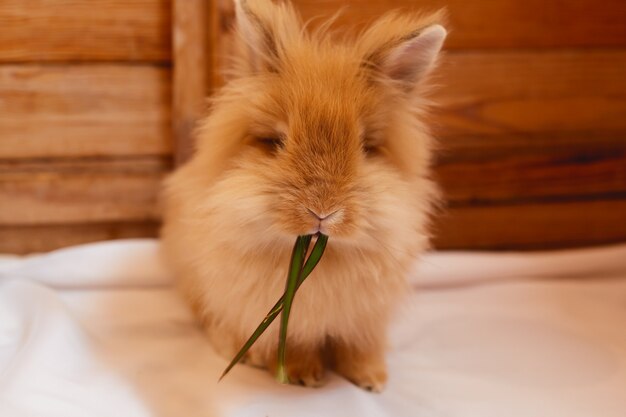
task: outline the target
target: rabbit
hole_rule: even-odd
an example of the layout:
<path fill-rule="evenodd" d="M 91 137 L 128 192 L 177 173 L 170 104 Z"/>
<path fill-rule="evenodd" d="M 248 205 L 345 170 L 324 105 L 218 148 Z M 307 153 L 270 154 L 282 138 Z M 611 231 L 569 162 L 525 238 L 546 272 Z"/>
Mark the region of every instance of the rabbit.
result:
<path fill-rule="evenodd" d="M 293 244 L 298 235 L 322 233 L 330 237 L 325 255 L 295 297 L 288 330 L 286 368 L 290 382 L 312 387 L 324 384 L 326 369 L 332 369 L 359 387 L 380 393 L 388 380 L 385 358 L 387 325 L 409 289 L 407 274 L 429 243 L 429 222 L 440 198 L 438 188 L 429 175 L 434 141 L 426 125 L 428 80 L 447 33 L 441 23 L 444 14 L 417 15 L 389 12 L 356 36 L 337 37 L 326 28 L 307 31 L 291 3 L 266 0 L 243 0 L 235 2 L 237 45 L 232 72 L 226 85 L 212 98 L 210 113 L 198 125 L 194 157 L 166 179 L 163 190 L 164 214 L 162 237 L 164 256 L 174 272 L 183 294 L 202 323 L 214 350 L 230 361 L 283 292 Z M 245 363 L 276 371 L 279 323 L 277 319 L 248 352 Z"/>

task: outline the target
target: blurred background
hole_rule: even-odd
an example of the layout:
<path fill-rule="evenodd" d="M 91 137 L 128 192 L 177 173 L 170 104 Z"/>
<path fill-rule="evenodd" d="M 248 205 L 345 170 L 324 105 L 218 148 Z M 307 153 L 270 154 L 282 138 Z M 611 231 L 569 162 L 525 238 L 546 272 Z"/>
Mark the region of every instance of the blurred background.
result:
<path fill-rule="evenodd" d="M 445 190 L 448 206 L 436 224 L 436 247 L 444 249 L 490 249 L 503 250 L 560 248 L 626 241 L 626 0 L 555 0 L 356 0 L 294 0 L 305 19 L 331 14 L 346 5 L 336 26 L 364 24 L 390 9 L 429 10 L 448 7 L 450 33 L 434 99 L 441 104 L 432 121 L 442 149 L 437 161 L 436 176 Z M 219 69 L 229 51 L 233 9 L 231 0 L 4 0 L 0 1 L 0 252 L 29 253 L 103 239 L 156 236 L 159 228 L 158 190 L 161 179 L 190 154 L 193 124 L 205 108 L 204 97 L 221 84 Z"/>

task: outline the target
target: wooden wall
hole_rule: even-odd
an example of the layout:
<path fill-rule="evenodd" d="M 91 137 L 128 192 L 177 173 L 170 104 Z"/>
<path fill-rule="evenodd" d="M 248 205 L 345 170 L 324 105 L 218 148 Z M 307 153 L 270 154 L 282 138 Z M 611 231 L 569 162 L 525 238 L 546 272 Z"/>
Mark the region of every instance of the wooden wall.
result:
<path fill-rule="evenodd" d="M 171 105 L 171 2 L 163 0 L 68 0 L 63 2 L 39 0 L 3 0 L 0 4 L 0 252 L 33 252 L 84 242 L 120 237 L 155 236 L 157 232 L 158 212 L 155 205 L 157 187 L 164 173 L 172 168 Z"/>
<path fill-rule="evenodd" d="M 606 0 L 600 5 L 590 0 L 419 0 L 295 0 L 305 18 L 332 13 L 347 4 L 338 25 L 369 21 L 390 8 L 423 9 L 449 8 L 451 32 L 435 98 L 443 105 L 433 119 L 443 148 L 437 164 L 437 175 L 445 189 L 450 204 L 438 223 L 437 245 L 442 248 L 516 249 L 564 247 L 626 241 L 626 1 Z M 172 168 L 174 156 L 182 160 L 188 155 L 190 132 L 203 107 L 203 96 L 220 83 L 218 68 L 229 48 L 227 32 L 233 18 L 230 0 L 69 0 L 62 2 L 39 0 L 3 0 L 0 4 L 0 252 L 30 252 L 108 238 L 155 235 L 158 227 L 157 189 L 161 177 Z"/>

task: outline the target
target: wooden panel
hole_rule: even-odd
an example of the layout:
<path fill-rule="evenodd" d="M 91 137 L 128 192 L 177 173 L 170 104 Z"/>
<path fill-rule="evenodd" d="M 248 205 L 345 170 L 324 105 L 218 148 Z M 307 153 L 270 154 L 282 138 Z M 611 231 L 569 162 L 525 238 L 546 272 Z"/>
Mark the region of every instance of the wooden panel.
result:
<path fill-rule="evenodd" d="M 622 46 L 626 38 L 626 3 L 622 0 L 606 0 L 600 5 L 592 0 L 560 1 L 528 0 L 383 0 L 294 0 L 293 2 L 306 20 L 331 15 L 343 7 L 343 12 L 337 21 L 337 25 L 348 25 L 361 22 L 368 22 L 394 8 L 434 11 L 446 6 L 449 12 L 451 33 L 446 45 L 450 49 L 507 48 L 535 48 L 558 47 L 603 46 Z M 220 27 L 226 28 L 232 23 L 233 17 L 231 0 L 218 1 L 221 9 Z M 317 19 L 312 22 L 313 26 L 324 19 Z"/>
<path fill-rule="evenodd" d="M 170 104 L 169 69 L 149 66 L 92 65 L 88 66 L 43 66 L 5 65 L 0 68 L 0 158 L 29 158 L 81 156 L 166 154 L 171 152 L 170 133 Z"/>
<path fill-rule="evenodd" d="M 209 3 L 204 0 L 174 0 L 173 26 L 174 42 L 173 97 L 172 119 L 175 142 L 175 157 L 177 164 L 181 164 L 191 156 L 193 148 L 193 133 L 197 120 L 205 114 L 207 108 L 206 100 L 210 87 L 210 80 L 212 63 L 210 53 L 211 44 L 215 44 L 216 39 L 211 38 L 212 34 L 211 29 L 215 27 L 215 22 L 208 23 L 216 16 L 212 11 L 214 2 Z"/>
<path fill-rule="evenodd" d="M 120 61 L 170 61 L 170 0 L 66 0 L 62 1 L 38 0 L 1 0 L 0 8 L 0 61 L 92 61 L 97 60 Z"/>
<path fill-rule="evenodd" d="M 132 159 L 125 161 L 54 162 L 17 165 L 8 163 L 0 171 L 0 225 L 32 225 L 128 221 L 150 221 L 158 219 L 157 195 L 164 172 L 169 166 L 169 162 L 150 159 Z"/>
<path fill-rule="evenodd" d="M 453 205 L 482 204 L 490 202 L 519 202 L 607 197 L 620 195 L 626 197 L 626 132 L 619 134 L 556 134 L 536 136 L 528 135 L 463 137 L 447 138 L 442 141 L 436 168 L 436 177 L 443 186 L 447 200 Z"/>
<path fill-rule="evenodd" d="M 298 0 L 293 1 L 306 18 L 335 13 L 341 6 L 345 6 L 345 11 L 337 22 L 341 24 L 366 20 L 370 21 L 391 9 L 398 8 L 413 10 L 437 10 L 446 6 L 449 12 L 451 33 L 447 48 L 485 48 L 591 46 L 623 45 L 626 35 L 626 3 L 621 0 L 605 0 L 599 8 L 597 2 L 590 0 L 563 1 L 525 0 L 389 0 L 382 1 L 360 0 L 341 1 L 337 0 Z"/>
<path fill-rule="evenodd" d="M 37 252 L 45 252 L 63 247 L 105 240 L 145 237 L 157 237 L 159 225 L 153 222 L 138 223 L 128 222 L 114 223 L 72 224 L 33 226 L 0 226 L 0 253 L 10 253 L 23 254 Z"/>
<path fill-rule="evenodd" d="M 450 208 L 447 213 L 439 217 L 435 229 L 435 244 L 440 249 L 541 249 L 570 247 L 626 241 L 626 199 L 551 203 L 519 205 L 473 206 Z"/>
<path fill-rule="evenodd" d="M 446 56 L 439 80 L 441 86 L 436 94 L 436 100 L 441 106 L 437 119 L 439 135 L 499 135 L 515 133 L 603 131 L 626 131 L 626 50 L 581 50 L 540 52 L 535 51 L 481 52 L 464 52 L 450 53 Z"/>

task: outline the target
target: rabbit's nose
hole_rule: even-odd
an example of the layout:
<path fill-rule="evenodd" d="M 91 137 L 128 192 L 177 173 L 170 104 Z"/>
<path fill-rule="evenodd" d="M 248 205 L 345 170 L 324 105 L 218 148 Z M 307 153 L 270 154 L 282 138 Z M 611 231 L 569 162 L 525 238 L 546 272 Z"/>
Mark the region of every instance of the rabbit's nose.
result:
<path fill-rule="evenodd" d="M 331 235 L 336 232 L 338 227 L 343 223 L 345 214 L 344 209 L 340 208 L 329 212 L 324 212 L 317 210 L 312 210 L 307 207 L 305 207 L 309 214 L 310 222 L 308 224 L 311 229 L 309 229 L 308 234 L 312 234 L 320 232 L 327 235 Z"/>
<path fill-rule="evenodd" d="M 307 208 L 308 212 L 315 220 L 315 227 L 309 232 L 314 233 L 320 232 L 326 234 L 331 233 L 332 229 L 338 225 L 342 221 L 343 213 L 343 209 L 338 209 L 329 213 L 323 213 L 317 212 Z"/>
<path fill-rule="evenodd" d="M 325 221 L 329 221 L 333 219 L 340 211 L 340 209 L 338 209 L 330 213 L 326 214 L 318 214 L 317 212 L 307 208 L 307 211 L 318 220 L 321 222 L 327 220 Z"/>

